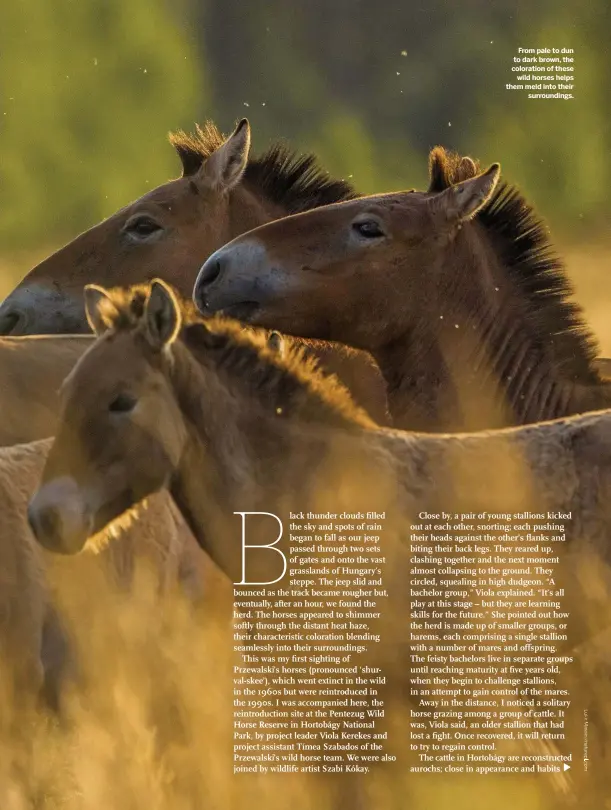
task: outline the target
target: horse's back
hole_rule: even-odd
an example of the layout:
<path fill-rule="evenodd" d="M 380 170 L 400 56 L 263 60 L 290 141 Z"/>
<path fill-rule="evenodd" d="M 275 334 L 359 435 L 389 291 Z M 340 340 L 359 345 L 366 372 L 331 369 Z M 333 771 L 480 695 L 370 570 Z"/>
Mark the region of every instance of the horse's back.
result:
<path fill-rule="evenodd" d="M 85 350 L 92 344 L 93 336 L 67 336 L 55 336 L 0 338 L 0 405 L 2 416 L 0 427 L 0 446 L 30 442 L 53 435 L 56 426 L 59 403 L 57 393 L 61 384 Z"/>

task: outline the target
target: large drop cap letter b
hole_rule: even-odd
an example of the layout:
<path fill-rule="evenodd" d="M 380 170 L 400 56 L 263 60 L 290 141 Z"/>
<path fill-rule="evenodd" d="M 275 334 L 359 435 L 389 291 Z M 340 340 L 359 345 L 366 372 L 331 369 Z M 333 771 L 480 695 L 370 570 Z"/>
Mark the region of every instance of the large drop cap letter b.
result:
<path fill-rule="evenodd" d="M 285 576 L 287 569 L 287 561 L 286 557 L 282 551 L 275 547 L 282 537 L 283 531 L 283 526 L 282 522 L 278 516 L 272 513 L 266 512 L 235 512 L 233 513 L 242 517 L 242 533 L 241 537 L 242 547 L 242 578 L 240 582 L 233 584 L 240 585 L 270 585 L 279 581 Z M 282 557 L 283 563 L 283 569 L 281 574 L 275 579 L 266 581 L 250 582 L 246 579 L 246 548 L 261 549 L 267 549 L 274 552 Z M 279 526 L 279 533 L 276 539 L 269 543 L 253 544 L 246 543 L 246 517 L 249 515 L 266 515 L 275 519 Z"/>

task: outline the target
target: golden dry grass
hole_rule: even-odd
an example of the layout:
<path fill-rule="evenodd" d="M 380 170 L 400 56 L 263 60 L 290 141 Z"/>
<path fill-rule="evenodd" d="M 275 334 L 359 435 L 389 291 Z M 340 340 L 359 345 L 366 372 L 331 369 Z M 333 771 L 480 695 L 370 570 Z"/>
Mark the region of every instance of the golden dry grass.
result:
<path fill-rule="evenodd" d="M 358 810 L 350 791 L 344 804 L 334 804 L 339 778 L 322 781 L 318 775 L 234 775 L 232 769 L 232 675 L 231 638 L 226 615 L 197 615 L 175 594 L 161 600 L 151 578 L 143 571 L 130 597 L 114 592 L 96 564 L 79 568 L 79 578 L 70 577 L 71 562 L 58 558 L 53 575 L 63 613 L 78 644 L 81 686 L 68 697 L 64 723 L 26 711 L 17 713 L 10 695 L 3 693 L 0 705 L 0 806 L 5 810 L 198 810 L 202 808 L 234 810 Z M 545 779 L 514 779 L 509 792 L 504 778 L 486 777 L 410 776 L 401 755 L 407 747 L 407 718 L 396 712 L 391 732 L 400 761 L 358 786 L 359 808 L 370 810 L 488 810 L 492 805 L 498 810 L 557 810 L 560 798 Z M 354 781 L 357 777 L 342 775 L 340 779 Z"/>

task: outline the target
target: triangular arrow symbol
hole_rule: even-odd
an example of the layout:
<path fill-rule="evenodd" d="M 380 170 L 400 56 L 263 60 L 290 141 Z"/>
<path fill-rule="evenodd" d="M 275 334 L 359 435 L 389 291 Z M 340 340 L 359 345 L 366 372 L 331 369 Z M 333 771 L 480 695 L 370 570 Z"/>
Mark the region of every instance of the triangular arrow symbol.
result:
<path fill-rule="evenodd" d="M 563 769 L 565 772 L 569 770 L 571 766 L 565 763 L 563 763 Z"/>

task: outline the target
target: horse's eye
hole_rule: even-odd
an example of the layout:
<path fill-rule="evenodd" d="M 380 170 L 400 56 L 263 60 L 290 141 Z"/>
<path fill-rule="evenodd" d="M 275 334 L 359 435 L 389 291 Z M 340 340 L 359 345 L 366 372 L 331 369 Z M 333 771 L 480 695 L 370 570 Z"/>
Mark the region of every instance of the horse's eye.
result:
<path fill-rule="evenodd" d="M 131 236 L 139 239 L 143 239 L 157 232 L 162 230 L 162 226 L 157 223 L 151 216 L 142 214 L 135 216 L 129 220 L 124 227 L 124 231 Z"/>
<path fill-rule="evenodd" d="M 382 237 L 385 235 L 378 222 L 374 220 L 363 220 L 352 223 L 352 226 L 355 232 L 360 236 L 367 239 L 373 239 Z"/>
<path fill-rule="evenodd" d="M 111 401 L 108 407 L 109 411 L 115 413 L 127 413 L 133 410 L 137 403 L 137 399 L 129 394 L 119 394 Z"/>

